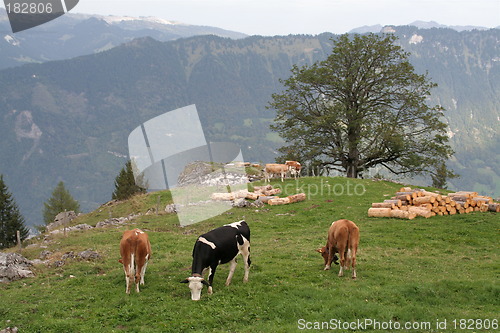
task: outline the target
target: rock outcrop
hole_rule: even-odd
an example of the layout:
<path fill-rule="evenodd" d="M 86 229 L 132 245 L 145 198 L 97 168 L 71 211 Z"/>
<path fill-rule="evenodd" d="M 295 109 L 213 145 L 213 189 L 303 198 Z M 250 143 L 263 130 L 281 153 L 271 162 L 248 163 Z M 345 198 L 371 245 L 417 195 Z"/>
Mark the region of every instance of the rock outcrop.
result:
<path fill-rule="evenodd" d="M 16 253 L 6 253 L 0 252 L 0 283 L 9 282 L 29 277 L 33 277 L 34 273 L 30 270 L 33 265 L 32 262 L 21 255 Z"/>

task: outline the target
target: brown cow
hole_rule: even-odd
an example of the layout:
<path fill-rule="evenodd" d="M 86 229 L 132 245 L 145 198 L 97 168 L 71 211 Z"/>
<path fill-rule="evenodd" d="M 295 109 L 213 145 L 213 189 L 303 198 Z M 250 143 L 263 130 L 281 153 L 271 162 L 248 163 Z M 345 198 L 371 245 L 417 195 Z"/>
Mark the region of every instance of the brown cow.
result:
<path fill-rule="evenodd" d="M 353 269 L 352 278 L 356 280 L 356 254 L 359 242 L 359 229 L 353 221 L 342 219 L 332 223 L 328 232 L 328 238 L 326 246 L 317 250 L 317 252 L 321 253 L 325 261 L 325 266 L 324 270 L 329 270 L 336 253 L 339 253 L 340 259 L 340 270 L 338 276 L 343 276 L 343 270 L 348 268 L 350 260 Z"/>
<path fill-rule="evenodd" d="M 265 182 L 269 182 L 272 175 L 276 174 L 280 174 L 282 183 L 284 179 L 288 170 L 288 166 L 284 164 L 266 164 L 264 169 L 265 173 Z"/>
<path fill-rule="evenodd" d="M 120 244 L 120 249 L 121 259 L 118 261 L 123 264 L 123 266 L 126 278 L 126 293 L 129 294 L 131 281 L 135 276 L 136 292 L 139 292 L 139 283 L 144 285 L 144 277 L 148 261 L 151 256 L 151 246 L 147 234 L 139 229 L 135 229 L 133 230 L 124 231 Z"/>
<path fill-rule="evenodd" d="M 289 172 L 290 170 L 291 175 L 293 175 L 296 180 L 297 176 L 300 176 L 301 169 L 301 165 L 299 162 L 295 161 L 286 161 L 285 163 L 288 167 Z"/>

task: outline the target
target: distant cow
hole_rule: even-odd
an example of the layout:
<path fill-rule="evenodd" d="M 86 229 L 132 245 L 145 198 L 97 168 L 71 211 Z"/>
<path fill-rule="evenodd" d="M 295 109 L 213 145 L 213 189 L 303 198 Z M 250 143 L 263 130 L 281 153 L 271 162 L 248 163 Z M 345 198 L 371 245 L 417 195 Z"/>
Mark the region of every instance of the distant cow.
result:
<path fill-rule="evenodd" d="M 203 285 L 208 286 L 208 294 L 213 294 L 212 286 L 215 273 L 218 265 L 230 262 L 230 270 L 225 285 L 228 286 L 231 282 L 237 264 L 236 260 L 237 254 L 242 254 L 245 266 L 244 282 L 248 281 L 249 270 L 251 262 L 250 259 L 250 230 L 246 222 L 242 220 L 212 230 L 198 237 L 193 250 L 192 273 L 190 277 L 180 283 L 189 283 L 189 287 L 191 291 L 191 299 L 196 301 L 200 299 Z M 209 272 L 208 282 L 204 279 L 203 274 L 207 268 Z"/>
<path fill-rule="evenodd" d="M 121 259 L 118 261 L 123 264 L 123 266 L 126 278 L 126 293 L 130 294 L 131 280 L 134 280 L 136 285 L 136 292 L 139 292 L 139 283 L 144 285 L 144 277 L 148 261 L 151 256 L 151 246 L 147 234 L 139 229 L 124 231 L 120 244 L 120 249 Z"/>
<path fill-rule="evenodd" d="M 286 164 L 266 164 L 264 169 L 265 175 L 265 182 L 269 182 L 271 177 L 276 174 L 279 174 L 281 178 L 282 183 L 284 179 L 289 168 Z"/>
<path fill-rule="evenodd" d="M 340 259 L 340 270 L 338 276 L 343 276 L 343 270 L 348 268 L 350 262 L 353 270 L 351 278 L 356 279 L 356 254 L 359 242 L 359 229 L 354 222 L 345 219 L 341 219 L 332 223 L 328 232 L 328 238 L 326 246 L 317 250 L 317 251 L 321 253 L 325 261 L 325 266 L 324 270 L 329 270 L 334 259 L 335 253 L 339 253 Z"/>
<path fill-rule="evenodd" d="M 289 170 L 291 174 L 296 180 L 297 176 L 300 176 L 301 169 L 301 165 L 299 162 L 295 161 L 286 161 L 285 163 L 288 167 L 288 172 Z"/>

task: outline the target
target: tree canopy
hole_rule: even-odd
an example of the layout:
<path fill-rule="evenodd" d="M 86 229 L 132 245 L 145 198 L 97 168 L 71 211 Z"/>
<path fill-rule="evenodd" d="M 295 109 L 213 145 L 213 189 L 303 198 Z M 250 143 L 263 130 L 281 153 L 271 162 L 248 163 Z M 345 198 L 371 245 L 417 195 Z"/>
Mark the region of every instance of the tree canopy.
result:
<path fill-rule="evenodd" d="M 73 211 L 78 214 L 80 211 L 80 207 L 78 202 L 71 196 L 70 192 L 66 189 L 63 181 L 60 181 L 57 185 L 53 191 L 51 196 L 48 200 L 44 205 L 43 214 L 44 222 L 46 225 L 52 223 L 57 214 L 66 211 Z"/>
<path fill-rule="evenodd" d="M 288 144 L 280 149 L 283 158 L 295 159 L 319 165 L 326 169 L 345 172 L 348 177 L 357 177 L 362 172 L 376 166 L 383 166 L 393 173 L 413 175 L 427 173 L 434 174 L 439 162 L 448 159 L 453 152 L 448 144 L 446 133 L 447 125 L 442 121 L 443 109 L 438 105 L 430 107 L 426 104 L 435 84 L 425 75 L 416 74 L 408 59 L 410 55 L 394 43 L 397 38 L 393 35 L 351 35 L 345 34 L 333 40 L 333 50 L 326 60 L 299 67 L 292 67 L 292 76 L 283 82 L 286 91 L 273 95 L 269 106 L 277 110 L 276 123 L 270 127 L 279 133 Z"/>
<path fill-rule="evenodd" d="M 26 228 L 24 219 L 17 206 L 3 179 L 3 175 L 0 175 L 0 249 L 14 246 L 17 242 L 17 231 L 19 231 L 21 241 L 27 238 L 29 234 L 29 230 Z"/>

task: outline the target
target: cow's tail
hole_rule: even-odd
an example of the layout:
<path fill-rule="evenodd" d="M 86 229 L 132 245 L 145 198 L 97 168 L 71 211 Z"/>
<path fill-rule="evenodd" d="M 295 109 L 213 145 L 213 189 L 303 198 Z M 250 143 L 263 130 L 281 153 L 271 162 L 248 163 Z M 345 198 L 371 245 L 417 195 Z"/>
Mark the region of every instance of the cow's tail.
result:
<path fill-rule="evenodd" d="M 135 276 L 136 272 L 136 266 L 137 268 L 136 261 L 137 241 L 137 237 L 132 237 L 127 240 L 129 244 L 130 252 L 129 264 L 130 276 Z"/>
<path fill-rule="evenodd" d="M 346 246 L 345 255 L 346 261 L 345 268 L 347 268 L 351 265 L 352 259 L 352 251 L 351 249 L 353 240 L 352 237 L 353 237 L 351 229 L 348 229 L 348 236 Z"/>
<path fill-rule="evenodd" d="M 346 256 L 347 262 L 346 266 L 348 267 L 352 264 L 353 256 L 356 257 L 357 245 L 359 241 L 359 229 L 357 228 L 350 228 L 348 233 L 348 237 L 346 247 Z"/>

